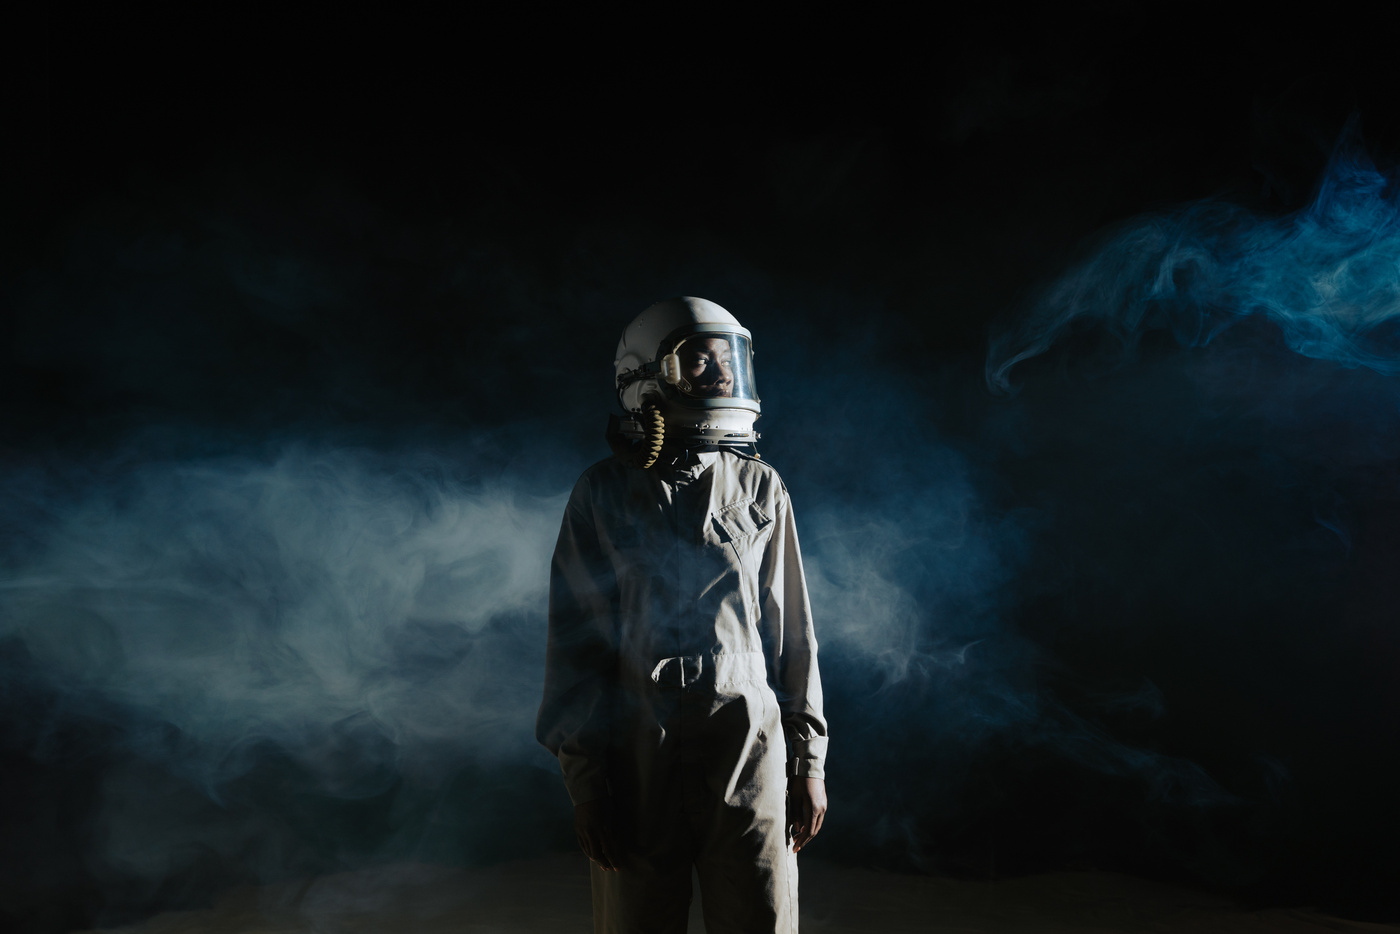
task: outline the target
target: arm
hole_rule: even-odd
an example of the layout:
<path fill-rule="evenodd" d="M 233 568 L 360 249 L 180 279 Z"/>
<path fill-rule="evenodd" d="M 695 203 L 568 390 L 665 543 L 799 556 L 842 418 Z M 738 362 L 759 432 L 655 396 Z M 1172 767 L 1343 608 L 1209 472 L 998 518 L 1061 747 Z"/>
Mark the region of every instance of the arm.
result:
<path fill-rule="evenodd" d="M 789 802 L 794 850 L 798 850 L 820 831 L 826 809 L 824 772 L 827 744 L 827 726 L 824 715 L 816 642 L 802 561 L 790 501 L 784 487 L 776 498 L 775 526 L 762 567 L 764 626 L 775 648 L 775 683 L 788 750 Z"/>
<path fill-rule="evenodd" d="M 599 546 L 585 478 L 578 483 L 567 505 L 551 566 L 548 632 L 544 694 L 536 725 L 536 738 L 559 759 L 566 786 L 575 808 L 576 828 L 585 853 L 612 869 L 607 828 L 607 760 L 615 661 L 613 633 L 615 617 L 615 576 Z"/>

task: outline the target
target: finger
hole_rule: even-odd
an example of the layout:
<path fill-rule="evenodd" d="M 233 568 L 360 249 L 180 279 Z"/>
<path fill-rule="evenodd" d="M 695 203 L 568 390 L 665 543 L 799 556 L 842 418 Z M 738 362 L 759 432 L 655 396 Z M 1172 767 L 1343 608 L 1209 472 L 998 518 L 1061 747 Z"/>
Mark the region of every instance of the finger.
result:
<path fill-rule="evenodd" d="M 591 860 L 601 864 L 603 860 L 603 851 L 596 833 L 591 832 L 579 833 L 579 839 L 580 845 L 587 857 Z"/>
<path fill-rule="evenodd" d="M 797 853 L 811 838 L 812 835 L 804 829 L 795 835 L 793 843 L 793 852 Z"/>
<path fill-rule="evenodd" d="M 815 837 L 820 831 L 824 823 L 825 809 L 823 808 L 814 812 L 811 831 L 809 839 Z"/>
<path fill-rule="evenodd" d="M 600 842 L 600 857 L 599 862 L 602 869 L 609 871 L 618 871 L 620 863 L 617 857 L 614 843 L 610 834 L 604 834 Z"/>
<path fill-rule="evenodd" d="M 810 796 L 803 796 L 801 801 L 802 819 L 801 832 L 794 844 L 794 853 L 804 846 L 815 836 L 816 830 L 814 819 L 814 808 Z"/>

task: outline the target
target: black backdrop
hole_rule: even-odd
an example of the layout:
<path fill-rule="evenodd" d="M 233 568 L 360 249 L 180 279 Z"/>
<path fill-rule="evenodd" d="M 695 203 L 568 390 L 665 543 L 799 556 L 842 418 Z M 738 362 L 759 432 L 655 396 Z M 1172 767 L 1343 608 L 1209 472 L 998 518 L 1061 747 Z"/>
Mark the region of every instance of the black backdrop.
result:
<path fill-rule="evenodd" d="M 1012 372 L 1013 394 L 992 393 L 984 377 L 991 342 L 1016 330 L 1049 287 L 1140 215 L 1210 198 L 1267 220 L 1308 209 L 1339 152 L 1377 165 L 1385 205 L 1399 130 L 1380 22 L 1337 8 L 1314 20 L 1118 4 L 1033 14 L 995 11 L 910 22 L 868 15 L 472 15 L 223 9 L 161 15 L 59 8 L 9 30 L 1 295 L 4 311 L 3 687 L 3 911 L 32 929 L 57 930 L 203 903 L 225 886 L 407 858 L 476 863 L 570 846 L 560 784 L 528 736 L 542 647 L 538 566 L 572 477 L 602 454 L 612 341 L 651 300 L 694 293 L 727 305 L 755 334 L 766 454 L 790 484 L 809 553 L 832 723 L 832 822 L 811 852 L 832 860 L 988 877 L 1053 868 L 1107 868 L 1191 881 L 1265 904 L 1314 904 L 1356 916 L 1395 919 L 1395 725 L 1396 388 L 1383 370 L 1295 352 L 1267 317 L 1251 316 L 1206 344 L 1147 320 L 1125 345 L 1084 324 Z"/>

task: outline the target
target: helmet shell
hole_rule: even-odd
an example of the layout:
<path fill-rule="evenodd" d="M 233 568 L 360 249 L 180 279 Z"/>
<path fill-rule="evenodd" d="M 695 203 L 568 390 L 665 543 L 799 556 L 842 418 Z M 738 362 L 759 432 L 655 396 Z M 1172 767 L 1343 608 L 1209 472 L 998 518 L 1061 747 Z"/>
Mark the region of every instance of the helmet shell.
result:
<path fill-rule="evenodd" d="M 704 430 L 708 435 L 721 430 L 754 437 L 752 424 L 762 411 L 758 398 L 697 398 L 684 396 L 654 374 L 640 379 L 626 377 L 643 367 L 657 364 L 679 339 L 695 334 L 736 335 L 751 343 L 751 335 L 732 314 L 718 304 L 702 298 L 683 296 L 656 303 L 644 310 L 624 329 L 615 354 L 615 373 L 620 384 L 619 401 L 628 412 L 641 412 L 644 398 L 659 396 L 664 400 L 662 410 L 668 427 Z"/>

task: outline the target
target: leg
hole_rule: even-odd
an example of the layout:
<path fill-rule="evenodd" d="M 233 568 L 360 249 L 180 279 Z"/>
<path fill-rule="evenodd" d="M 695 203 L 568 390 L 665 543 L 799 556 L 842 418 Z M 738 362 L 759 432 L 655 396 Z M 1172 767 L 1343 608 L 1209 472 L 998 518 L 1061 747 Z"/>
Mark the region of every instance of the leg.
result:
<path fill-rule="evenodd" d="M 629 858 L 618 872 L 606 872 L 591 863 L 591 881 L 595 934 L 686 934 L 691 892 L 691 867 L 687 861 L 663 869 L 653 866 L 642 866 L 642 861 Z"/>
<path fill-rule="evenodd" d="M 672 763 L 653 763 L 649 769 L 618 774 L 614 783 L 614 826 L 620 861 L 620 870 L 605 872 L 593 864 L 591 870 L 595 934 L 685 934 L 692 893 L 692 866 L 695 843 L 691 830 L 683 816 L 679 787 Z"/>
<path fill-rule="evenodd" d="M 786 830 L 786 780 L 784 763 L 780 749 L 764 756 L 745 794 L 732 797 L 729 803 L 712 794 L 696 863 L 707 934 L 798 934 L 798 880 L 796 858 L 789 847 Z"/>

